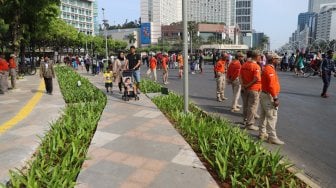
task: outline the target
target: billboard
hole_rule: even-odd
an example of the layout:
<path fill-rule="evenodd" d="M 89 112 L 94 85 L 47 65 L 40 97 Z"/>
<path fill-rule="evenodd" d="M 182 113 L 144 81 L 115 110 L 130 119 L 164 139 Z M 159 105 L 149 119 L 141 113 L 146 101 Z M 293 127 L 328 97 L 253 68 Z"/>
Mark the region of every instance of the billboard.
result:
<path fill-rule="evenodd" d="M 149 23 L 142 23 L 141 26 L 141 44 L 151 44 L 151 24 Z"/>

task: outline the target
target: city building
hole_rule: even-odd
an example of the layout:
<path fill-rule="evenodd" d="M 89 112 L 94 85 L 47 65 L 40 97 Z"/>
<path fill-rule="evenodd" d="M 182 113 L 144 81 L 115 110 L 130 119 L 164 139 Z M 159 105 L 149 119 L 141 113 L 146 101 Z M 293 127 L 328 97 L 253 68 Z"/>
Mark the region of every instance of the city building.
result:
<path fill-rule="evenodd" d="M 201 37 L 204 42 L 206 42 L 210 40 L 214 40 L 221 44 L 224 39 L 230 39 L 231 43 L 234 44 L 238 44 L 240 33 L 238 28 L 233 26 L 227 26 L 223 24 L 214 24 L 198 23 L 196 27 L 197 36 Z M 179 23 L 175 23 L 170 25 L 162 26 L 162 35 L 165 41 L 171 41 L 182 40 L 183 31 L 183 27 L 181 22 Z"/>
<path fill-rule="evenodd" d="M 221 23 L 225 24 L 229 26 L 235 25 L 236 21 L 235 20 L 235 0 L 187 0 L 187 17 L 189 21 L 201 22 L 206 23 Z"/>
<path fill-rule="evenodd" d="M 253 5 L 252 0 L 236 0 L 236 23 L 239 27 L 242 33 L 252 33 L 252 9 Z"/>
<path fill-rule="evenodd" d="M 316 35 L 316 39 L 323 39 L 329 41 L 336 39 L 336 3 L 332 4 L 327 4 L 321 8 L 320 12 L 318 16 L 317 26 Z"/>
<path fill-rule="evenodd" d="M 141 44 L 147 45 L 152 44 L 157 44 L 161 36 L 161 25 L 168 25 L 172 23 L 182 21 L 182 0 L 141 0 L 140 6 L 141 12 L 141 22 L 146 24 L 142 26 L 142 39 L 147 38 L 149 40 L 141 40 L 146 42 Z"/>
<path fill-rule="evenodd" d="M 334 3 L 336 3 L 336 0 L 309 0 L 308 12 L 312 12 L 319 13 L 321 8 L 322 5 L 323 7 L 323 4 Z"/>
<path fill-rule="evenodd" d="M 121 29 L 107 30 L 105 34 L 105 31 L 100 31 L 99 34 L 101 36 L 106 36 L 115 40 L 119 40 L 127 42 L 128 46 L 127 48 L 129 48 L 131 46 L 135 46 L 136 48 L 140 47 L 141 40 L 140 37 L 140 28 L 131 28 L 127 29 Z M 130 35 L 133 35 L 135 39 L 135 41 L 130 41 Z"/>
<path fill-rule="evenodd" d="M 313 20 L 317 18 L 317 13 L 313 12 L 306 12 L 304 13 L 300 13 L 298 16 L 298 29 L 300 32 L 305 29 L 306 26 L 312 26 L 312 24 Z"/>
<path fill-rule="evenodd" d="M 95 31 L 95 26 L 94 21 L 96 16 L 94 12 L 94 0 L 61 0 L 60 11 L 61 9 L 60 18 L 70 25 L 74 26 L 79 31 L 89 35 L 94 35 Z"/>
<path fill-rule="evenodd" d="M 99 34 L 99 27 L 100 23 L 99 25 L 100 20 L 98 20 L 98 2 L 96 1 L 94 1 L 93 8 L 93 12 L 94 28 L 94 34 L 97 35 Z"/>

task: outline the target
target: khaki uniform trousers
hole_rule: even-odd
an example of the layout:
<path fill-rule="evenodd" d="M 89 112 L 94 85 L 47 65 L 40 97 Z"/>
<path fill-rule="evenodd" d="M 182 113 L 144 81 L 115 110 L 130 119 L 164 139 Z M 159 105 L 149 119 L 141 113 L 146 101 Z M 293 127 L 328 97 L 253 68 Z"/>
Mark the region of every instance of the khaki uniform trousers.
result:
<path fill-rule="evenodd" d="M 219 98 L 223 99 L 225 96 L 224 97 L 225 81 L 225 74 L 223 73 L 217 72 L 217 76 L 216 81 L 217 87 L 216 91 L 217 95 L 217 98 Z"/>
<path fill-rule="evenodd" d="M 273 106 L 273 98 L 270 94 L 263 92 L 262 91 L 260 97 L 261 109 L 261 113 L 260 117 L 261 123 L 259 127 L 260 133 L 261 134 L 265 134 L 267 133 L 271 139 L 277 138 L 276 131 L 277 116 L 278 110 L 277 108 Z"/>
<path fill-rule="evenodd" d="M 9 91 L 8 90 L 8 72 L 6 71 L 0 71 L 0 91 L 1 93 Z"/>
<path fill-rule="evenodd" d="M 9 74 L 11 78 L 11 83 L 12 89 L 16 88 L 16 68 L 10 68 L 10 70 Z"/>
<path fill-rule="evenodd" d="M 239 80 L 239 76 L 238 78 L 231 82 L 233 93 L 232 108 L 235 108 L 233 109 L 237 108 L 238 102 L 240 96 L 241 90 L 241 84 Z"/>
<path fill-rule="evenodd" d="M 243 116 L 245 121 L 246 119 L 246 126 L 251 126 L 255 124 L 255 115 L 257 110 L 259 99 L 260 92 L 256 91 L 248 90 L 242 90 L 243 108 Z"/>

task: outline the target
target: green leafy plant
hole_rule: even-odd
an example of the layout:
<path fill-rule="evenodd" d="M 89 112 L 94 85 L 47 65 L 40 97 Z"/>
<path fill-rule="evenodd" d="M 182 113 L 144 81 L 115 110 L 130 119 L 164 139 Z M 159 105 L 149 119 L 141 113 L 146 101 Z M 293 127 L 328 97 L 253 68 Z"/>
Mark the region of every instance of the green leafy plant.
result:
<path fill-rule="evenodd" d="M 154 93 L 161 92 L 161 85 L 148 79 L 142 79 L 140 83 L 140 88 L 142 92 L 147 93 Z"/>
<path fill-rule="evenodd" d="M 253 140 L 246 132 L 235 126 L 226 120 L 221 118 L 208 115 L 202 111 L 193 104 L 189 104 L 191 113 L 183 114 L 183 98 L 177 94 L 171 93 L 169 95 L 154 97 L 153 101 L 170 119 L 196 152 L 200 153 L 205 160 L 217 174 L 217 176 L 222 183 L 228 184 L 233 187 L 306 187 L 306 185 L 297 179 L 294 174 L 286 170 L 292 165 L 286 162 L 281 164 L 282 157 L 278 151 L 273 153 L 263 148 L 261 142 Z"/>
<path fill-rule="evenodd" d="M 76 179 L 83 163 L 86 158 L 86 154 L 102 112 L 106 104 L 106 95 L 94 86 L 86 79 L 81 77 L 76 73 L 67 67 L 57 67 L 56 71 L 62 94 L 67 104 L 63 114 L 57 121 L 51 124 L 51 130 L 46 134 L 44 138 L 41 138 L 42 142 L 39 148 L 24 170 L 10 170 L 11 179 L 8 187 L 74 187 L 76 184 Z M 81 83 L 81 87 L 77 86 L 78 79 Z"/>

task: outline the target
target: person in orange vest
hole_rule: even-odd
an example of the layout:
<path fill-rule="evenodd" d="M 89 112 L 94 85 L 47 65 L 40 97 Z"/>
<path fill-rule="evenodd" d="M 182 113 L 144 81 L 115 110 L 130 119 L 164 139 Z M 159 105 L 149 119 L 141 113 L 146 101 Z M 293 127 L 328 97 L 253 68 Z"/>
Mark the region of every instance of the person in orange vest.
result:
<path fill-rule="evenodd" d="M 238 112 L 242 106 L 238 104 L 239 96 L 240 98 L 241 85 L 239 79 L 240 72 L 241 68 L 241 62 L 244 58 L 244 55 L 240 52 L 239 51 L 236 55 L 235 59 L 229 64 L 227 74 L 227 79 L 228 83 L 232 85 L 233 95 L 232 103 L 232 107 L 231 111 L 234 112 Z"/>
<path fill-rule="evenodd" d="M 249 52 L 247 53 L 248 57 L 246 58 L 249 60 L 242 65 L 240 73 L 240 80 L 242 88 L 240 89 L 242 89 L 241 94 L 242 92 L 243 106 L 243 115 L 245 127 L 246 128 L 250 130 L 258 130 L 258 127 L 254 125 L 255 123 L 255 115 L 257 110 L 261 88 L 261 71 L 260 66 L 256 63 L 259 62 L 261 57 L 261 53 L 257 50 L 253 50 L 255 51 Z"/>
<path fill-rule="evenodd" d="M 179 78 L 182 79 L 183 73 L 183 68 L 184 62 L 183 57 L 181 53 L 180 51 L 177 57 L 177 60 L 179 68 Z"/>
<path fill-rule="evenodd" d="M 217 61 L 214 67 L 215 74 L 217 86 L 217 101 L 220 102 L 227 99 L 224 94 L 225 84 L 225 76 L 226 68 L 227 58 L 227 54 L 224 52 L 222 52 L 220 59 Z"/>
<path fill-rule="evenodd" d="M 151 78 L 151 75 L 149 74 L 153 73 L 154 77 L 154 80 L 156 83 L 157 79 L 156 69 L 157 67 L 157 60 L 152 52 L 150 59 L 149 57 L 149 68 L 146 74 Z"/>
<path fill-rule="evenodd" d="M 261 80 L 262 86 L 262 91 L 260 95 L 261 117 L 261 123 L 259 127 L 259 137 L 262 141 L 268 139 L 268 142 L 272 144 L 282 145 L 285 143 L 277 137 L 276 130 L 277 117 L 279 102 L 278 98 L 280 90 L 280 85 L 278 77 L 276 72 L 275 67 L 279 62 L 280 57 L 276 53 L 272 53 L 267 55 L 267 64 L 264 68 L 262 72 Z"/>
<path fill-rule="evenodd" d="M 163 76 L 163 84 L 166 84 L 164 85 L 168 84 L 168 65 L 167 65 L 169 60 L 168 55 L 165 51 L 163 54 L 162 62 Z"/>
<path fill-rule="evenodd" d="M 5 59 L 4 56 L 4 54 L 1 54 L 0 57 L 0 94 L 3 94 L 8 91 L 8 72 L 9 68 L 8 63 Z"/>
<path fill-rule="evenodd" d="M 9 64 L 9 74 L 11 78 L 11 83 L 12 89 L 16 89 L 16 62 L 15 57 L 17 57 L 13 54 L 10 55 Z"/>

